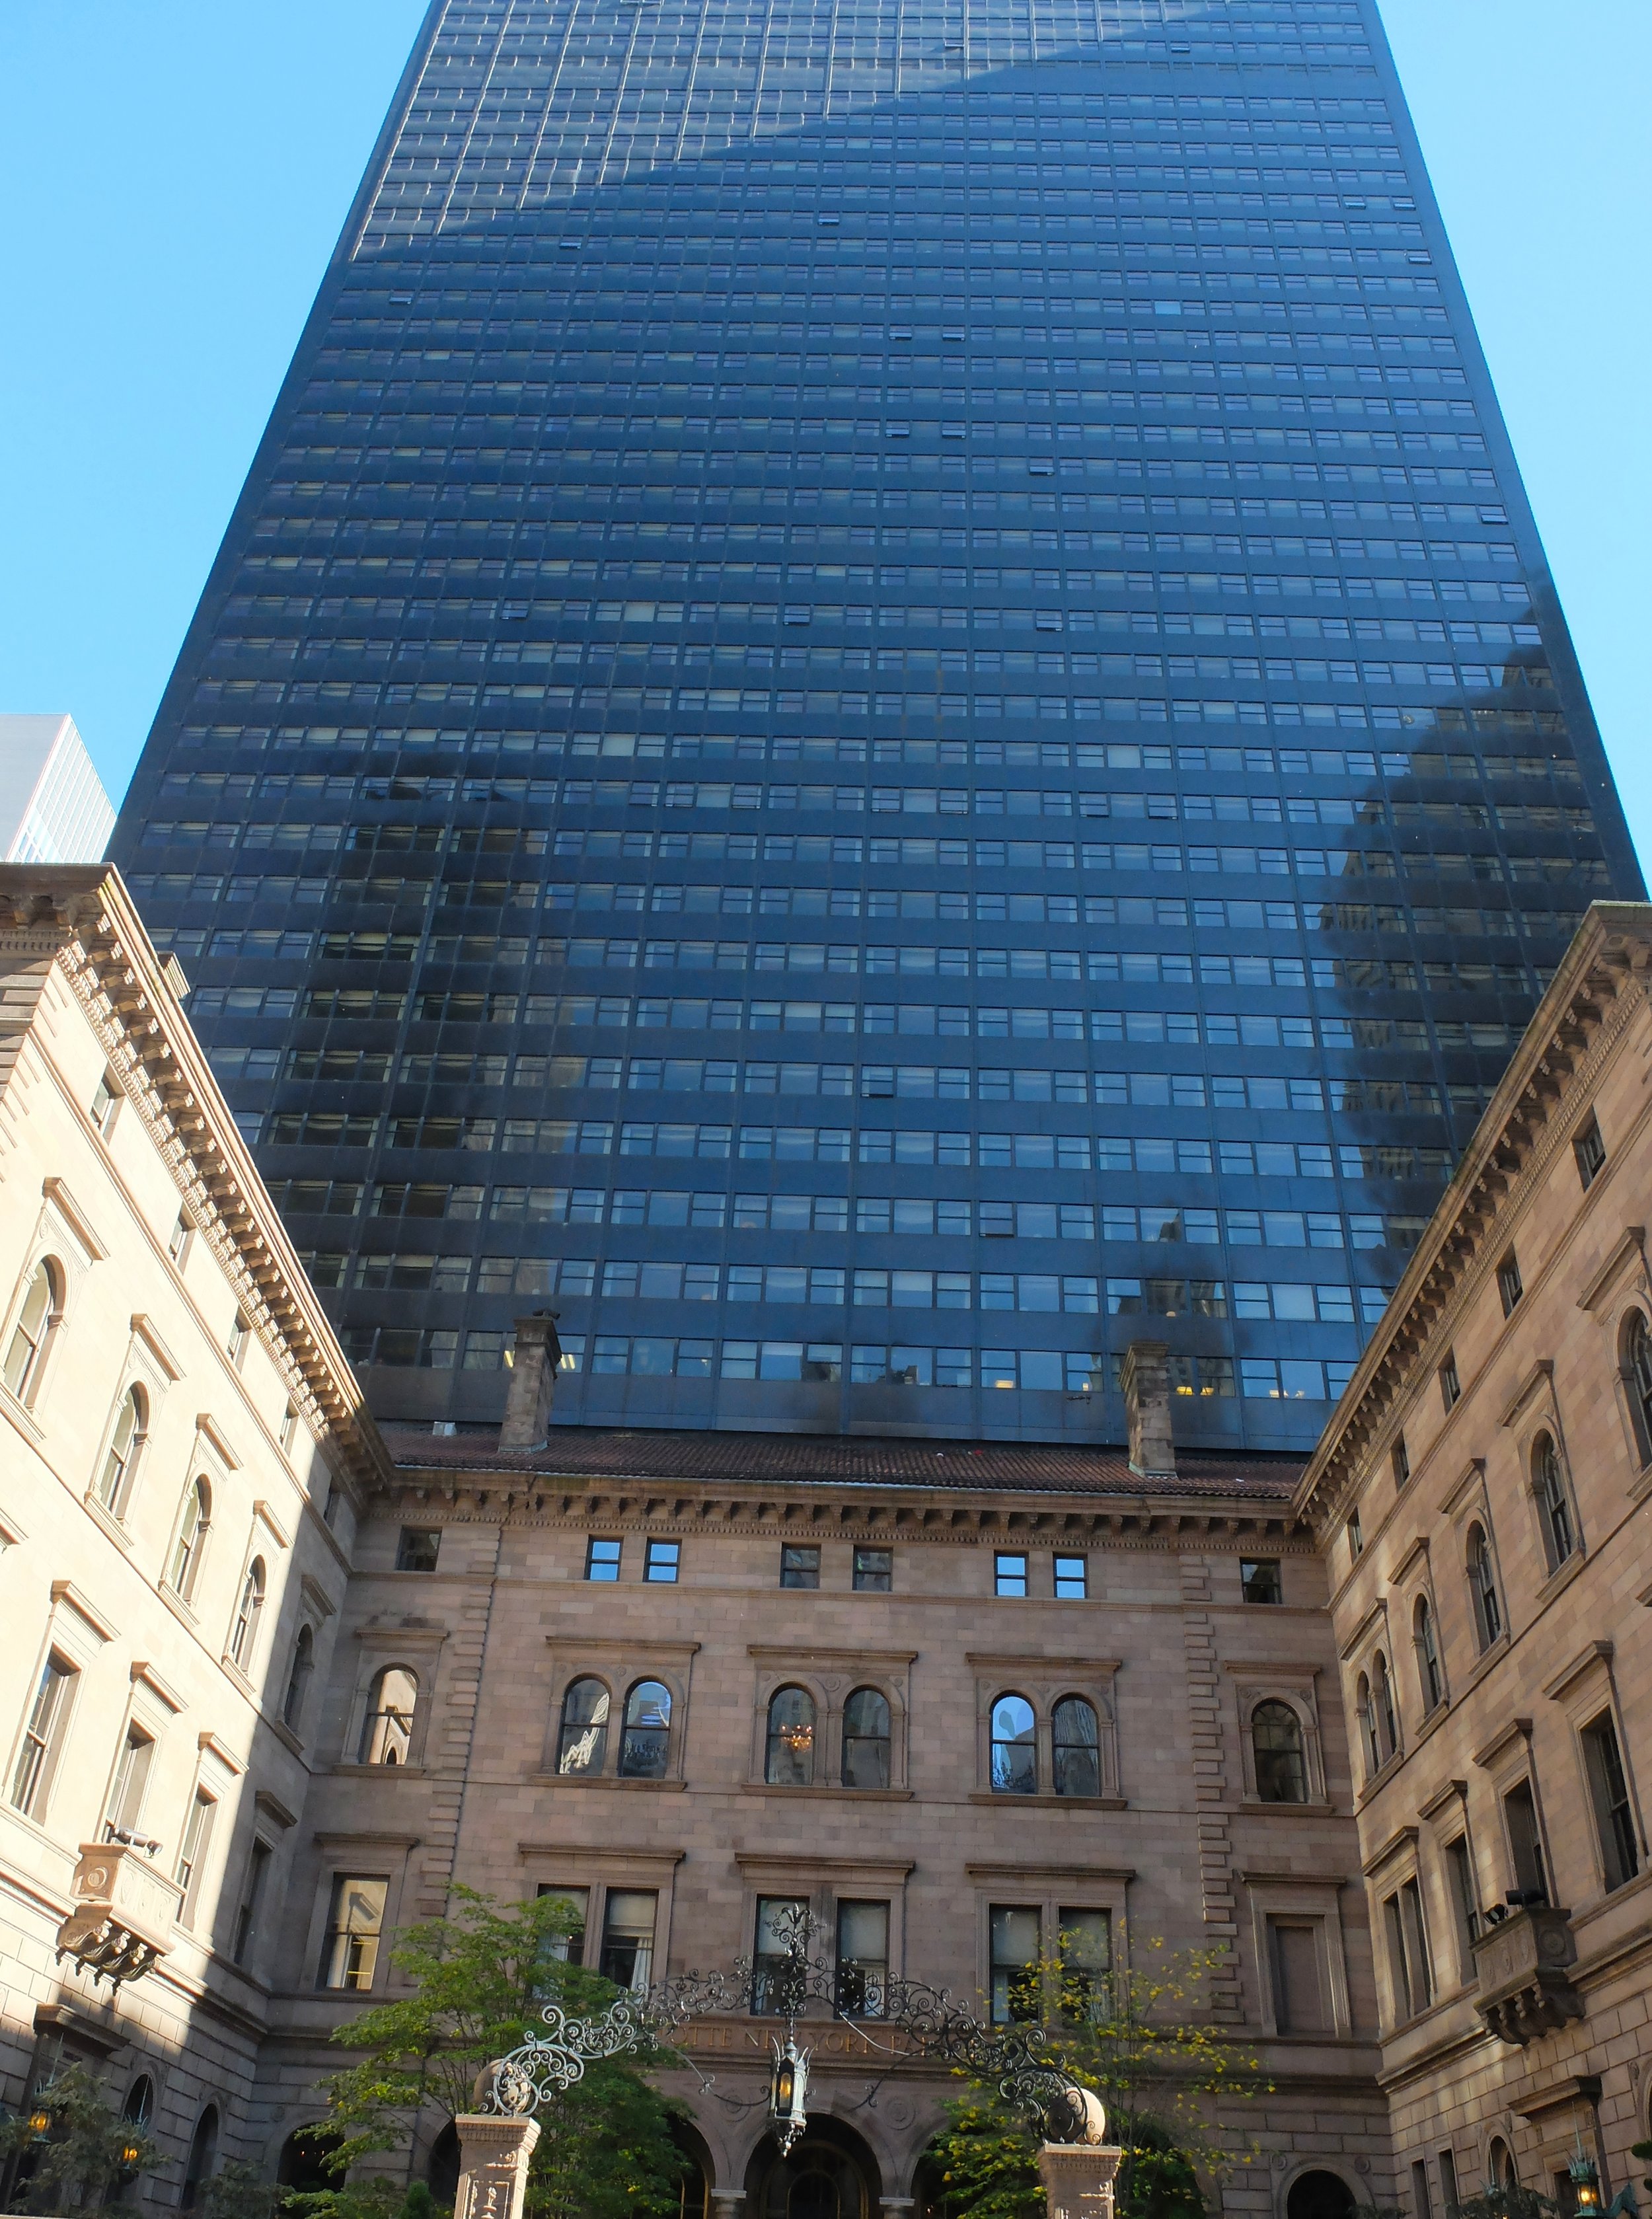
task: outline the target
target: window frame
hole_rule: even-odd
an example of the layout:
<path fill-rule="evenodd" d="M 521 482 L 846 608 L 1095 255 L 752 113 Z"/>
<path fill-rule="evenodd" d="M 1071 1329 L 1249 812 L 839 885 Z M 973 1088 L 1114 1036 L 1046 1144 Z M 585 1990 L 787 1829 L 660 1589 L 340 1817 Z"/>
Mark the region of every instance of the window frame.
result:
<path fill-rule="evenodd" d="M 1229 1666 L 1233 1676 L 1233 1727 L 1239 1749 L 1243 1806 L 1275 1814 L 1325 1809 L 1328 1799 L 1317 1690 L 1317 1674 L 1310 1668 L 1295 1669 L 1287 1665 Z M 1256 1762 L 1253 1722 L 1258 1709 L 1270 1702 L 1281 1702 L 1295 1713 L 1301 1733 L 1307 1793 L 1302 1803 L 1275 1802 L 1263 1799 Z"/>
<path fill-rule="evenodd" d="M 1528 1488 L 1547 1580 L 1554 1577 L 1585 1554 L 1574 1488 L 1557 1423 L 1541 1424 L 1525 1445 L 1525 1464 Z"/>
<path fill-rule="evenodd" d="M 564 1789 L 601 1784 L 632 1792 L 679 1787 L 683 1781 L 693 1662 L 700 1644 L 693 1641 L 610 1640 L 557 1634 L 546 1637 L 550 1670 L 545 1698 L 545 1739 L 538 1778 Z M 637 1687 L 651 1681 L 665 1687 L 670 1703 L 664 1771 L 657 1775 L 621 1772 L 626 1705 Z M 607 1696 L 604 1749 L 599 1763 L 572 1774 L 558 1770 L 566 1698 L 576 1683 L 589 1680 L 602 1687 Z"/>
<path fill-rule="evenodd" d="M 313 1992 L 346 1995 L 371 1994 L 376 1987 L 387 1933 L 392 1930 L 392 1874 L 382 1870 L 361 1871 L 336 1868 L 324 1878 L 322 1900 L 325 1908 L 321 1926 L 320 1955 L 312 1956 L 317 1968 L 312 1984 Z M 363 1886 L 382 1890 L 376 1926 L 358 1929 L 339 1924 L 338 1916 L 346 1889 Z M 354 1938 L 372 1941 L 372 1953 L 365 1980 L 329 1978 L 328 1966 L 337 1961 L 341 1970 L 346 1969 L 346 1956 L 340 1956 L 338 1946 Z"/>
<path fill-rule="evenodd" d="M 1116 1692 L 1120 1659 L 1076 1656 L 1059 1662 L 1050 1656 L 1013 1652 L 970 1653 L 966 1660 L 974 1673 L 977 1716 L 977 1782 L 972 1800 L 991 1804 L 1069 1809 L 1121 1807 Z M 1088 1702 L 1096 1716 L 1100 1791 L 1095 1797 L 1055 1794 L 1053 1728 L 1055 1705 L 1071 1697 Z M 999 1701 L 1015 1696 L 1028 1703 L 1034 1714 L 1034 1785 L 1030 1793 L 993 1787 L 993 1714 Z"/>
<path fill-rule="evenodd" d="M 35 1244 L 16 1285 L 0 1339 L 0 1383 L 21 1408 L 33 1414 L 40 1401 L 54 1366 L 53 1360 L 66 1323 L 71 1289 L 69 1268 L 58 1249 L 41 1240 Z M 45 1284 L 45 1302 L 36 1324 L 26 1328 L 22 1323 L 37 1286 Z M 21 1339 L 28 1349 L 15 1383 L 9 1377 L 12 1358 Z"/>
<path fill-rule="evenodd" d="M 994 1551 L 994 1599 L 1027 1599 L 1031 1596 L 1030 1553 L 1027 1551 Z"/>
<path fill-rule="evenodd" d="M 1448 1350 L 1438 1366 L 1436 1374 L 1444 1412 L 1448 1417 L 1462 1401 L 1463 1392 L 1454 1346 Z"/>
<path fill-rule="evenodd" d="M 193 1613 L 196 1596 L 199 1589 L 212 1527 L 214 1489 L 213 1478 L 204 1470 L 193 1468 L 174 1520 L 164 1585 L 177 1601 Z"/>
<path fill-rule="evenodd" d="M 1504 1318 L 1511 1318 L 1523 1299 L 1525 1291 L 1516 1249 L 1512 1246 L 1506 1249 L 1496 1265 L 1496 1281 Z"/>
<path fill-rule="evenodd" d="M 59 1641 L 47 1638 L 27 1687 L 7 1778 L 6 1806 L 38 1826 L 46 1824 L 78 1694 L 82 1665 Z M 49 1696 L 49 1706 L 40 1717 L 42 1700 Z"/>
<path fill-rule="evenodd" d="M 644 1550 L 643 1583 L 650 1585 L 676 1585 L 680 1583 L 681 1563 L 681 1541 L 674 1538 L 650 1536 L 646 1538 Z"/>
<path fill-rule="evenodd" d="M 591 1534 L 587 1537 L 583 1580 L 587 1584 L 616 1584 L 622 1579 L 624 1569 L 624 1536 Z"/>
<path fill-rule="evenodd" d="M 1608 1157 L 1596 1110 L 1592 1107 L 1583 1122 L 1573 1134 L 1572 1147 L 1582 1190 L 1587 1194 L 1607 1165 Z"/>

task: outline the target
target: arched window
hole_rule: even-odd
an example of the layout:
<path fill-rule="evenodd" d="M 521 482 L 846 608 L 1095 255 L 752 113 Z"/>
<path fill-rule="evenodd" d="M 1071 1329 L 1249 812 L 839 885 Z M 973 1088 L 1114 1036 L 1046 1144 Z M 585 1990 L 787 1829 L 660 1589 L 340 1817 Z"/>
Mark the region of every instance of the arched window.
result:
<path fill-rule="evenodd" d="M 185 1498 L 169 1576 L 169 1584 L 183 1601 L 189 1601 L 198 1581 L 201 1563 L 210 1522 L 211 1491 L 205 1476 L 197 1477 Z"/>
<path fill-rule="evenodd" d="M 1007 1694 L 995 1700 L 991 1714 L 991 1785 L 994 1793 L 1034 1794 L 1037 1788 L 1037 1773 L 1034 1715 L 1031 1705 L 1019 1694 Z"/>
<path fill-rule="evenodd" d="M 1384 1760 L 1395 1753 L 1399 1741 L 1398 1720 L 1390 1673 L 1386 1656 L 1378 1650 L 1373 1662 L 1373 1693 L 1378 1731 Z"/>
<path fill-rule="evenodd" d="M 124 1514 L 146 1432 L 146 1406 L 141 1388 L 133 1386 L 121 1402 L 97 1486 L 98 1500 L 116 1518 Z"/>
<path fill-rule="evenodd" d="M 1251 1713 L 1251 1728 L 1258 1795 L 1264 1802 L 1301 1804 L 1307 1800 L 1307 1777 L 1301 1721 L 1295 1709 L 1282 1700 L 1272 1699 L 1258 1704 Z"/>
<path fill-rule="evenodd" d="M 1512 2154 L 1507 2142 L 1501 2136 L 1494 2136 L 1490 2142 L 1487 2153 L 1488 2168 L 1492 2186 L 1498 2188 L 1511 2188 L 1518 2185 L 1518 2177 Z"/>
<path fill-rule="evenodd" d="M 60 1321 L 63 1304 L 63 1280 L 60 1268 L 53 1259 L 44 1259 L 37 1265 L 24 1298 L 0 1374 L 11 1391 L 25 1404 L 32 1402 L 40 1383 L 47 1350 L 53 1332 Z"/>
<path fill-rule="evenodd" d="M 1643 1311 L 1632 1309 L 1624 1327 L 1620 1347 L 1620 1364 L 1636 1433 L 1642 1464 L 1652 1460 L 1652 1331 Z"/>
<path fill-rule="evenodd" d="M 881 1789 L 890 1787 L 891 1767 L 891 1709 L 886 1697 L 877 1688 L 863 1688 L 852 1692 L 844 1706 L 842 1766 L 842 1783 L 851 1787 Z"/>
<path fill-rule="evenodd" d="M 1466 1563 L 1479 1645 L 1483 1653 L 1502 1635 L 1503 1621 L 1489 1543 L 1483 1527 L 1476 1522 L 1469 1532 Z"/>
<path fill-rule="evenodd" d="M 1367 1675 L 1362 1671 L 1357 1682 L 1357 1707 L 1365 1757 L 1368 1778 L 1372 1777 L 1381 1769 L 1382 1756 L 1371 1685 Z"/>
<path fill-rule="evenodd" d="M 1413 1639 L 1424 1713 L 1432 1712 L 1443 1699 L 1444 1688 L 1436 1635 L 1431 1607 L 1426 1596 L 1419 1596 L 1413 1610 Z"/>
<path fill-rule="evenodd" d="M 815 1775 L 816 1706 L 812 1697 L 802 1688 L 792 1686 L 779 1689 L 770 1700 L 767 1715 L 765 1777 L 768 1784 L 812 1786 Z"/>
<path fill-rule="evenodd" d="M 191 2139 L 179 2202 L 179 2210 L 186 2214 L 197 2210 L 203 2200 L 205 2189 L 214 2168 L 219 2135 L 219 2114 L 215 2105 L 209 2105 L 202 2112 Z"/>
<path fill-rule="evenodd" d="M 296 1731 L 302 1713 L 308 1680 L 314 1669 L 314 1644 L 313 1629 L 307 1624 L 301 1626 L 295 1645 L 287 1687 L 283 1705 L 283 1721 L 289 1729 Z"/>
<path fill-rule="evenodd" d="M 1558 1449 L 1550 1433 L 1541 1433 L 1533 1445 L 1531 1458 L 1531 1476 L 1549 1569 L 1553 1571 L 1572 1554 L 1575 1545 L 1569 1503 L 1567 1496 Z"/>
<path fill-rule="evenodd" d="M 392 1666 L 381 1670 L 372 1681 L 357 1760 L 365 1764 L 399 1766 L 407 1763 L 419 1687 L 415 1677 L 406 1667 Z"/>
<path fill-rule="evenodd" d="M 143 2073 L 134 2080 L 122 2104 L 121 2116 L 131 2138 L 136 2141 L 145 2136 L 154 2110 L 154 2090 L 152 2077 Z M 106 2201 L 121 2205 L 127 2202 L 139 2178 L 136 2172 L 122 2166 L 111 2185 Z"/>
<path fill-rule="evenodd" d="M 266 1571 L 263 1558 L 254 1558 L 245 1574 L 231 1634 L 229 1650 L 231 1660 L 244 1670 L 249 1665 L 256 1642 L 256 1628 L 265 1597 Z"/>
<path fill-rule="evenodd" d="M 1101 1793 L 1100 1740 L 1097 1716 L 1094 1705 L 1081 1696 L 1067 1696 L 1057 1701 L 1053 1712 L 1053 1787 L 1057 1796 L 1092 1797 Z"/>
<path fill-rule="evenodd" d="M 559 1775 L 570 1775 L 599 1773 L 605 1762 L 610 1698 L 608 1688 L 596 1678 L 580 1678 L 570 1684 L 563 1698 L 556 1767 Z"/>
<path fill-rule="evenodd" d="M 664 1684 L 652 1679 L 638 1681 L 626 1697 L 618 1771 L 622 1776 L 651 1779 L 666 1777 L 671 1712 L 671 1694 Z"/>

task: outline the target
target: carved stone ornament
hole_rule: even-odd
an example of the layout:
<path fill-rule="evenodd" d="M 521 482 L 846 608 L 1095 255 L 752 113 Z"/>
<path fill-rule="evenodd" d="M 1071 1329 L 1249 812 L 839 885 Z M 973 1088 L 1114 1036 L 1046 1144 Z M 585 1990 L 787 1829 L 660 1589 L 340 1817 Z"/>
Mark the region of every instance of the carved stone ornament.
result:
<path fill-rule="evenodd" d="M 152 1862 L 148 1852 L 135 1843 L 83 1844 L 72 1883 L 73 1907 L 58 1931 L 56 1958 L 70 1957 L 78 1969 L 90 1972 L 95 1984 L 107 1979 L 114 1987 L 145 1974 L 168 1950 L 182 1899 L 181 1886 Z"/>
<path fill-rule="evenodd" d="M 1120 2148 L 1084 2142 L 1046 2143 L 1039 2150 L 1038 2170 L 1046 2194 L 1048 2219 L 1113 2219 L 1115 2177 L 1123 2154 Z"/>
<path fill-rule="evenodd" d="M 1472 1943 L 1477 1985 L 1476 2009 L 1488 2029 L 1506 2043 L 1522 2047 L 1585 2016 L 1584 2002 L 1568 1974 L 1578 1952 L 1567 1910 L 1535 1906 L 1513 1911 L 1500 1923 L 1487 1925 Z"/>
<path fill-rule="evenodd" d="M 530 2158 L 541 2132 L 537 2121 L 531 2117 L 471 2113 L 459 2115 L 454 2122 L 460 2140 L 461 2169 L 456 2197 L 455 2219 L 523 2219 Z"/>

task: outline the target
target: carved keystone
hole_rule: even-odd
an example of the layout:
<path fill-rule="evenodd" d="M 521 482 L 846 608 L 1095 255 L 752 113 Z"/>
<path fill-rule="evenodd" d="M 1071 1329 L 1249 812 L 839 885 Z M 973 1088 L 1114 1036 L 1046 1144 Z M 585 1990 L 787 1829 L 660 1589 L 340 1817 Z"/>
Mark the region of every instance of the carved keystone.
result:
<path fill-rule="evenodd" d="M 1045 2143 L 1039 2151 L 1038 2169 L 1046 2192 L 1048 2219 L 1113 2219 L 1115 2180 L 1123 2154 L 1121 2148 L 1084 2144 Z"/>
<path fill-rule="evenodd" d="M 541 2131 L 537 2119 L 481 2114 L 462 2114 L 454 2122 L 460 2140 L 461 2169 L 455 2204 L 455 2219 L 523 2219 L 529 2162 Z"/>

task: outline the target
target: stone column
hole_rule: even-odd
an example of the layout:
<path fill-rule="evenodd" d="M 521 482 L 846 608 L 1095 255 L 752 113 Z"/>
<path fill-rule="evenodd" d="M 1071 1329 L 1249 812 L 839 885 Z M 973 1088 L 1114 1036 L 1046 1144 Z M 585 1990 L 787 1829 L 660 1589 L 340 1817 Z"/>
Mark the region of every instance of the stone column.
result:
<path fill-rule="evenodd" d="M 1046 2192 L 1048 2219 L 1114 2219 L 1114 2181 L 1122 2156 L 1121 2148 L 1098 2145 L 1045 2143 L 1039 2153 L 1038 2169 Z M 455 2219 L 466 2219 L 461 2212 Z"/>
<path fill-rule="evenodd" d="M 461 2168 L 455 2203 L 455 2219 L 522 2219 L 529 2162 L 541 2131 L 537 2119 L 482 2114 L 462 2114 L 454 2120 L 460 2141 Z"/>

